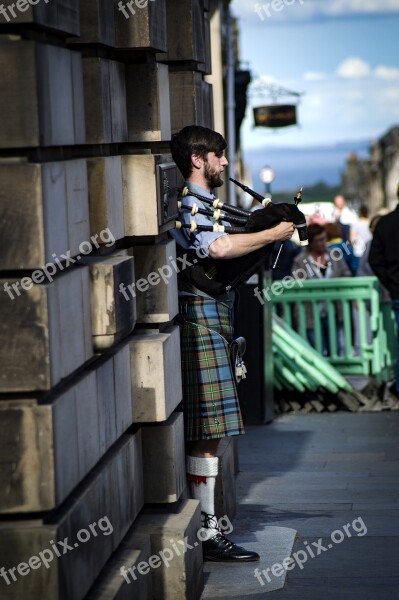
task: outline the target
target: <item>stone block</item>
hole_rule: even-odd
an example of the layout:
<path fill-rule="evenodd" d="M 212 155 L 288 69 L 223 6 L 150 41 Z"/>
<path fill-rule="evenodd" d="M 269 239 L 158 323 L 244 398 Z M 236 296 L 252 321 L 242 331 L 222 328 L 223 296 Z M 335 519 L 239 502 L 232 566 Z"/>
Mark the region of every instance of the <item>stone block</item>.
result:
<path fill-rule="evenodd" d="M 205 63 L 206 58 L 205 51 L 205 36 L 204 5 L 203 0 L 176 0 L 173 2 L 168 3 L 167 18 L 167 53 L 159 56 L 158 59 L 170 62 L 179 62 L 184 61 L 201 63 Z"/>
<path fill-rule="evenodd" d="M 116 241 L 124 237 L 123 205 L 121 156 L 113 156 L 111 157 L 103 157 L 91 158 L 87 159 L 88 173 L 89 197 L 90 221 L 90 231 L 91 235 L 95 235 L 108 228 Z"/>
<path fill-rule="evenodd" d="M 150 0 L 145 4 L 141 0 L 137 0 L 136 3 L 132 2 L 130 9 L 126 5 L 121 8 L 115 2 L 115 44 L 117 48 L 148 50 L 162 52 L 166 51 L 167 47 L 166 32 L 166 4 L 167 0 Z"/>
<path fill-rule="evenodd" d="M 203 80 L 202 85 L 202 125 L 212 129 L 214 125 L 213 91 L 213 85 Z"/>
<path fill-rule="evenodd" d="M 234 472 L 237 476 L 240 470 L 239 465 L 239 450 L 237 440 L 234 436 L 233 438 L 233 442 L 234 458 Z"/>
<path fill-rule="evenodd" d="M 115 29 L 114 4 L 108 0 L 80 0 L 80 34 L 78 38 L 69 40 L 70 43 L 87 44 L 98 44 L 110 46 L 114 46 L 115 40 Z"/>
<path fill-rule="evenodd" d="M 178 217 L 177 196 L 176 192 L 177 184 L 177 168 L 173 162 L 171 155 L 159 155 L 145 154 L 143 155 L 127 155 L 121 157 L 122 168 L 124 218 L 124 226 L 125 236 L 156 236 L 170 228 L 174 227 L 175 221 Z"/>
<path fill-rule="evenodd" d="M 78 380 L 45 404 L 40 403 L 40 398 L 12 400 L 3 399 L 0 403 L 0 510 L 1 514 L 40 512 L 53 509 L 64 501 L 72 490 L 79 484 L 105 453 L 130 426 L 133 420 L 132 411 L 129 346 L 125 346 L 98 368 L 87 372 Z"/>
<path fill-rule="evenodd" d="M 0 223 L 0 270 L 38 269 L 49 263 L 54 263 L 56 258 L 63 260 L 62 256 L 69 252 L 69 256 L 76 256 L 79 252 L 79 244 L 90 240 L 87 172 L 85 160 L 76 160 L 53 163 L 33 164 L 21 159 L 0 160 L 0 201 L 4 211 L 4 217 Z"/>
<path fill-rule="evenodd" d="M 0 108 L 3 119 L 3 124 L 0 134 L 0 148 L 17 148 L 81 144 L 85 143 L 84 130 L 83 98 L 81 82 L 81 60 L 80 55 L 62 47 L 51 46 L 22 39 L 16 36 L 0 36 L 0 67 L 2 74 L 2 92 L 0 96 Z"/>
<path fill-rule="evenodd" d="M 126 99 L 125 80 L 125 64 L 96 57 L 85 57 L 83 61 L 83 72 L 86 128 L 86 139 L 88 144 L 122 143 L 127 141 Z"/>
<path fill-rule="evenodd" d="M 79 247 L 82 242 L 90 242 L 89 233 L 90 235 L 89 214 L 88 189 L 87 164 L 85 160 L 73 160 L 62 163 L 65 168 L 65 185 L 67 216 L 68 248 L 72 256 L 78 255 L 80 251 Z"/>
<path fill-rule="evenodd" d="M 201 525 L 199 503 L 195 500 L 182 500 L 174 513 L 152 512 L 147 511 L 141 514 L 134 525 L 137 533 L 150 535 L 152 555 L 159 556 L 162 551 L 169 550 L 166 556 L 171 556 L 171 561 L 162 561 L 160 565 L 150 571 L 152 579 L 154 600 L 199 600 L 203 590 L 203 563 L 201 542 L 198 540 L 197 533 Z M 188 545 L 186 552 L 182 552 L 185 538 Z"/>
<path fill-rule="evenodd" d="M 19 521 L 0 521 L 0 552 L 2 563 L 12 582 L 6 589 L 8 600 L 16 600 L 22 598 L 39 598 L 43 600 L 58 600 L 83 599 L 132 525 L 143 505 L 142 461 L 140 430 L 135 435 L 124 435 L 68 499 L 59 510 L 41 518 Z M 35 568 L 23 567 L 25 577 L 14 569 L 15 582 L 8 570 L 22 563 L 27 563 L 32 556 L 38 556 Z M 38 555 L 45 550 L 49 561 L 48 568 L 39 559 Z M 67 455 L 70 449 L 69 443 L 63 450 Z M 59 549 L 60 558 L 53 548 Z M 69 549 L 63 546 L 61 542 L 67 543 Z"/>
<path fill-rule="evenodd" d="M 126 94 L 127 102 L 128 142 L 157 142 L 170 140 L 171 132 L 171 123 L 168 69 L 167 65 L 156 63 L 147 63 L 143 64 L 126 64 Z"/>
<path fill-rule="evenodd" d="M 171 503 L 179 500 L 184 490 L 186 482 L 185 450 L 183 413 L 176 412 L 172 414 L 166 422 L 154 425 L 142 426 L 143 463 L 146 467 L 144 471 L 144 495 L 145 503 Z"/>
<path fill-rule="evenodd" d="M 204 82 L 202 74 L 194 71 L 171 71 L 169 75 L 170 93 L 171 121 L 172 134 L 177 132 L 189 123 L 208 127 L 212 124 L 211 85 Z"/>
<path fill-rule="evenodd" d="M 179 327 L 170 327 L 167 332 L 161 333 L 150 331 L 143 331 L 135 333 L 130 339 L 130 349 L 132 384 L 133 412 L 134 423 L 163 422 L 168 418 L 182 399 L 180 344 Z"/>
<path fill-rule="evenodd" d="M 33 6 L 29 4 L 21 9 L 17 3 L 17 10 L 15 10 L 16 3 L 11 0 L 4 0 L 3 4 L 6 9 L 7 17 L 4 13 L 0 15 L 0 24 L 3 26 L 8 24 L 12 27 L 13 24 L 22 24 L 39 26 L 55 30 L 58 33 L 73 35 L 79 35 L 79 0 L 46 0 L 37 3 Z"/>
<path fill-rule="evenodd" d="M 217 455 L 219 459 L 219 472 L 216 480 L 215 495 L 215 509 L 216 515 L 220 518 L 227 515 L 232 520 L 236 512 L 236 486 L 234 462 L 234 445 L 232 437 L 225 437 L 220 441 L 218 448 Z"/>
<path fill-rule="evenodd" d="M 135 266 L 136 284 L 132 291 L 136 294 L 137 306 L 137 322 L 145 324 L 165 323 L 171 321 L 178 313 L 177 273 L 174 264 L 178 270 L 181 264 L 176 262 L 176 248 L 174 240 L 168 240 L 152 246 L 136 246 L 131 250 L 134 254 Z"/>
<path fill-rule="evenodd" d="M 88 265 L 90 269 L 91 297 L 91 311 L 93 342 L 94 349 L 99 352 L 104 350 L 117 343 L 134 329 L 136 321 L 136 298 L 130 297 L 127 301 L 121 292 L 121 286 L 125 289 L 134 282 L 134 258 L 127 256 L 111 256 L 107 257 L 87 257 L 82 260 L 82 264 Z"/>
<path fill-rule="evenodd" d="M 136 570 L 140 564 L 140 570 L 143 570 L 143 562 L 148 563 L 151 553 L 150 539 L 148 535 L 141 535 L 134 533 L 134 526 L 125 537 L 117 550 L 106 565 L 97 581 L 87 596 L 85 600 L 133 600 L 152 600 L 152 582 L 150 574 L 142 575 Z"/>
<path fill-rule="evenodd" d="M 204 30 L 203 28 L 204 40 L 204 46 L 205 62 L 199 63 L 197 67 L 200 72 L 207 74 L 212 74 L 212 68 L 211 45 L 211 28 L 209 8 L 209 2 L 208 7 L 204 13 L 203 18 L 203 22 Z"/>
<path fill-rule="evenodd" d="M 131 394 L 132 386 L 130 364 L 130 349 L 127 343 L 122 348 L 118 349 L 117 353 L 113 355 L 114 369 L 115 402 L 116 422 L 116 434 L 118 438 L 132 425 L 133 421 L 132 395 Z"/>
<path fill-rule="evenodd" d="M 12 299 L 4 290 L 0 297 L 0 310 L 2 317 L 0 328 L 0 361 L 2 365 L 0 376 L 0 392 L 11 392 L 44 391 L 50 389 L 86 362 L 92 355 L 90 307 L 87 302 L 90 293 L 89 284 L 89 271 L 87 267 L 71 268 L 48 285 L 37 285 L 27 278 L 20 280 L 11 279 L 7 281 L 2 280 L 0 285 L 8 285 L 14 294 Z M 17 287 L 18 293 L 13 289 L 13 284 Z M 10 349 L 10 340 L 12 340 L 12 353 Z M 25 290 L 20 286 L 26 284 Z"/>

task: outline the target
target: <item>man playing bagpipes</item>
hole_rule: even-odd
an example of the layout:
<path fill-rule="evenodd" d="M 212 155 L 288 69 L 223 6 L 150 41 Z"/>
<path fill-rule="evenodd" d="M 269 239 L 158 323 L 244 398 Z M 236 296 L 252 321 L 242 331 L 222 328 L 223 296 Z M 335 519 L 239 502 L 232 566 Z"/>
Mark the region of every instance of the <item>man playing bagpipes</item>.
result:
<path fill-rule="evenodd" d="M 224 153 L 227 145 L 221 134 L 203 127 L 189 126 L 172 136 L 171 147 L 172 156 L 185 180 L 180 206 L 178 229 L 171 230 L 181 257 L 186 255 L 192 267 L 182 270 L 178 275 L 180 313 L 183 391 L 183 403 L 187 449 L 187 469 L 191 495 L 200 502 L 202 521 L 201 538 L 203 542 L 204 559 L 234 562 L 259 560 L 259 555 L 234 544 L 220 530 L 215 513 L 214 489 L 218 468 L 217 447 L 222 437 L 244 434 L 244 430 L 230 355 L 230 345 L 233 340 L 233 312 L 236 293 L 234 288 L 238 285 L 237 270 L 248 268 L 239 261 L 253 265 L 255 257 L 264 264 L 265 257 L 261 255 L 265 248 L 272 252 L 274 242 L 291 238 L 295 228 L 289 214 L 275 216 L 271 227 L 250 233 L 245 229 L 251 213 L 234 208 L 229 222 L 242 227 L 229 227 L 224 219 L 228 212 L 222 214 L 222 225 L 216 225 L 220 217 L 212 190 L 223 185 L 222 174 L 228 163 Z M 225 275 L 231 270 L 230 281 Z"/>

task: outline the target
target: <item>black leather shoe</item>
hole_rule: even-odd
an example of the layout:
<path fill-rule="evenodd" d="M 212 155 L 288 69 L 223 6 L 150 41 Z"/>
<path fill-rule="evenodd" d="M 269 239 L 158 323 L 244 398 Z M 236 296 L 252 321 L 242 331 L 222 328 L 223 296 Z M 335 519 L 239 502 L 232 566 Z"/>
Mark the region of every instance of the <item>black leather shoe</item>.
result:
<path fill-rule="evenodd" d="M 259 560 L 259 555 L 255 552 L 246 550 L 242 547 L 238 546 L 229 540 L 221 533 L 219 533 L 210 539 L 202 543 L 204 560 L 219 562 L 247 562 Z"/>

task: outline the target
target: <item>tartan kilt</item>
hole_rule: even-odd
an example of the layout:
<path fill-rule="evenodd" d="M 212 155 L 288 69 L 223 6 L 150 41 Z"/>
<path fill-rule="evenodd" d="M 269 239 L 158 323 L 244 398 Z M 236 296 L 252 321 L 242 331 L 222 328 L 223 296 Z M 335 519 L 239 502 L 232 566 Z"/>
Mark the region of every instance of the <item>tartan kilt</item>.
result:
<path fill-rule="evenodd" d="M 207 440 L 242 434 L 244 430 L 235 382 L 230 363 L 228 346 L 219 333 L 229 342 L 233 340 L 232 310 L 226 304 L 200 296 L 188 298 L 180 301 L 180 314 L 184 321 L 180 324 L 182 364 L 183 402 L 186 441 Z M 213 330 L 214 334 L 206 328 Z"/>

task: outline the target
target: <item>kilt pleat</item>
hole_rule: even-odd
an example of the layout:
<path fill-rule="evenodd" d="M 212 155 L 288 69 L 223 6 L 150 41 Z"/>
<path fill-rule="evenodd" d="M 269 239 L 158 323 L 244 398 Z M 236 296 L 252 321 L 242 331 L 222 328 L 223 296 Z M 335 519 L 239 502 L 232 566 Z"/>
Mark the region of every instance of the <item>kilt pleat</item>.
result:
<path fill-rule="evenodd" d="M 181 325 L 181 340 L 183 395 L 183 405 L 186 437 L 186 441 L 206 440 L 242 434 L 244 433 L 243 424 L 236 387 L 230 364 L 228 346 L 224 338 L 229 342 L 233 339 L 232 310 L 227 305 L 201 296 L 181 301 L 180 310 L 185 322 Z"/>

